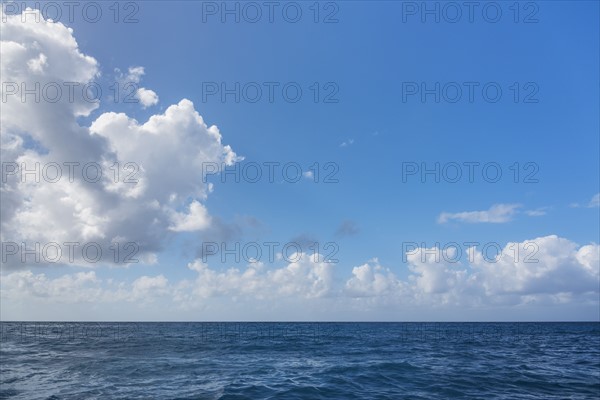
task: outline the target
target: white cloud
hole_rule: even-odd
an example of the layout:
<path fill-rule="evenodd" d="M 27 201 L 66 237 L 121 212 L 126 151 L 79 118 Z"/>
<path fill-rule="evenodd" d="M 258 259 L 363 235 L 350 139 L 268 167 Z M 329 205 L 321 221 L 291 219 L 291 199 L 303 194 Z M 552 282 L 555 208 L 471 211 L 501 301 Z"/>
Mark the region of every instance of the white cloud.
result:
<path fill-rule="evenodd" d="M 268 269 L 260 262 L 250 263 L 245 270 L 231 268 L 225 271 L 219 271 L 210 269 L 207 264 L 197 260 L 187 266 L 198 273 L 197 279 L 191 284 L 192 295 L 188 297 L 191 301 L 216 296 L 247 296 L 251 298 L 266 299 L 275 299 L 283 297 L 316 298 L 328 295 L 332 289 L 334 264 L 324 262 L 322 256 L 318 254 L 295 253 L 288 258 L 295 261 L 282 268 Z"/>
<path fill-rule="evenodd" d="M 132 283 L 131 298 L 137 300 L 137 299 L 142 300 L 152 299 L 154 297 L 165 295 L 168 293 L 168 279 L 162 275 L 159 275 L 154 277 L 144 276 L 138 278 Z"/>
<path fill-rule="evenodd" d="M 313 171 L 308 170 L 308 171 L 303 172 L 303 174 L 304 178 L 309 179 L 313 179 L 314 175 Z"/>
<path fill-rule="evenodd" d="M 345 282 L 345 294 L 351 297 L 372 297 L 393 294 L 398 294 L 405 290 L 406 284 L 400 281 L 389 269 L 382 267 L 379 263 L 378 259 L 375 258 L 364 264 L 353 268 L 352 271 L 352 277 Z"/>
<path fill-rule="evenodd" d="M 519 204 L 496 204 L 491 206 L 489 210 L 481 211 L 469 211 L 454 213 L 450 213 L 444 212 L 439 215 L 438 219 L 438 223 L 446 223 L 453 220 L 470 223 L 503 223 L 508 222 L 511 220 L 517 209 L 521 207 Z"/>
<path fill-rule="evenodd" d="M 2 297 L 13 301 L 42 299 L 54 303 L 68 303 L 96 301 L 100 299 L 102 291 L 99 285 L 101 282 L 93 271 L 67 274 L 57 278 L 49 278 L 46 274 L 42 273 L 35 274 L 30 271 L 19 271 L 2 276 L 1 291 Z"/>
<path fill-rule="evenodd" d="M 100 115 L 89 127 L 81 125 L 76 117 L 89 115 L 99 105 L 84 98 L 82 90 L 75 90 L 73 99 L 69 99 L 66 82 L 74 82 L 80 89 L 100 75 L 99 64 L 95 59 L 81 52 L 71 29 L 62 24 L 29 18 L 23 23 L 19 15 L 7 15 L 2 27 L 2 57 L 0 61 L 0 71 L 4 81 L 17 83 L 15 87 L 20 90 L 21 83 L 32 89 L 37 81 L 41 85 L 55 84 L 66 89 L 56 102 L 38 101 L 31 94 L 22 102 L 20 94 L 0 93 L 7 98 L 2 105 L 1 123 L 2 161 L 23 164 L 29 169 L 54 163 L 62 167 L 62 177 L 57 183 L 30 176 L 24 183 L 18 173 L 1 180 L 2 241 L 34 243 L 62 242 L 98 243 L 104 251 L 100 263 L 113 263 L 112 242 L 118 239 L 121 244 L 132 242 L 139 244 L 137 258 L 152 260 L 172 232 L 204 229 L 211 221 L 206 208 L 199 202 L 205 200 L 211 189 L 203 182 L 203 162 L 231 165 L 239 159 L 230 147 L 222 144 L 220 130 L 215 126 L 208 126 L 189 100 L 185 99 L 141 123 L 126 114 L 107 112 Z M 85 164 L 100 167 L 102 175 L 98 182 L 90 182 L 82 172 Z M 128 69 L 127 79 L 138 82 L 144 74 L 144 68 L 139 66 Z M 141 90 L 144 106 L 154 102 L 154 92 Z M 65 163 L 78 162 L 71 182 Z M 90 265 L 76 252 L 75 265 Z M 190 203 L 190 213 L 184 214 L 177 212 Z M 94 167 L 90 175 L 94 177 L 97 171 Z M 123 182 L 127 177 L 135 179 L 130 182 Z"/>
<path fill-rule="evenodd" d="M 30 271 L 19 271 L 3 274 L 0 283 L 0 294 L 3 300 L 54 303 L 74 303 L 85 302 L 103 304 L 109 304 L 117 302 L 138 302 L 149 303 L 159 298 L 170 298 L 172 303 L 184 307 L 202 306 L 207 299 L 221 297 L 267 300 L 280 300 L 284 298 L 316 299 L 328 296 L 332 290 L 334 265 L 322 261 L 323 257 L 318 254 L 311 255 L 299 253 L 290 255 L 289 259 L 294 261 L 280 268 L 267 268 L 260 262 L 250 263 L 245 269 L 231 268 L 224 270 L 212 269 L 199 259 L 187 265 L 189 270 L 196 272 L 196 279 L 171 283 L 164 275 L 152 276 L 140 276 L 129 284 L 124 282 L 117 283 L 111 280 L 98 279 L 94 271 L 68 274 L 55 278 L 50 278 L 44 273 L 35 274 Z"/>
<path fill-rule="evenodd" d="M 479 282 L 488 296 L 512 294 L 523 295 L 554 294 L 567 292 L 580 293 L 598 291 L 600 269 L 598 253 L 600 248 L 597 244 L 578 247 L 575 243 L 555 235 L 551 235 L 517 243 L 507 243 L 496 261 L 491 262 L 485 259 L 481 253 L 476 254 L 472 266 Z"/>
<path fill-rule="evenodd" d="M 124 283 L 114 284 L 113 280 L 101 280 L 94 271 L 65 274 L 54 279 L 43 273 L 34 274 L 30 271 L 17 271 L 2 276 L 1 294 L 3 299 L 13 301 L 28 301 L 61 304 L 88 303 L 109 304 L 117 302 L 126 302 L 151 301 L 158 297 L 168 294 L 170 290 L 167 280 L 162 274 L 154 277 L 146 276 L 141 276 L 128 285 Z"/>
<path fill-rule="evenodd" d="M 374 311 L 399 311 L 423 307 L 430 312 L 441 307 L 461 311 L 503 307 L 507 309 L 537 305 L 579 304 L 598 308 L 600 291 L 600 246 L 596 244 L 579 245 L 567 239 L 552 235 L 519 242 L 506 243 L 495 258 L 471 247 L 456 263 L 457 254 L 454 249 L 445 251 L 438 248 L 419 248 L 407 254 L 408 277 L 401 279 L 402 269 L 384 268 L 376 258 L 351 269 L 349 277 L 338 265 L 322 262 L 321 255 L 296 254 L 289 257 L 295 261 L 279 267 L 265 265 L 260 262 L 252 262 L 244 268 L 215 269 L 198 259 L 187 265 L 196 278 L 171 282 L 163 275 L 140 277 L 129 283 L 98 279 L 93 271 L 68 274 L 52 279 L 43 273 L 21 271 L 4 274 L 0 280 L 1 306 L 7 300 L 31 305 L 41 301 L 47 304 L 89 302 L 109 307 L 115 302 L 147 304 L 159 299 L 173 309 L 190 311 L 193 320 L 197 315 L 192 311 L 209 307 L 214 309 L 237 303 L 249 313 L 258 308 L 269 310 L 294 304 L 301 308 L 308 300 L 313 307 L 322 308 L 326 304 L 333 307 L 324 313 L 332 319 L 335 312 Z M 293 314 L 283 314 L 293 319 Z"/>
<path fill-rule="evenodd" d="M 598 194 L 594 195 L 588 204 L 588 207 L 592 208 L 596 207 L 600 207 L 600 193 L 596 193 Z"/>
<path fill-rule="evenodd" d="M 414 284 L 416 290 L 427 294 L 446 293 L 450 292 L 459 285 L 463 284 L 467 276 L 467 271 L 463 269 L 457 269 L 458 266 L 446 260 L 454 260 L 456 256 L 456 248 L 449 248 L 445 250 L 437 248 L 420 248 L 410 254 L 407 254 L 407 259 L 409 263 L 409 270 L 414 274 L 409 277 Z"/>
<path fill-rule="evenodd" d="M 141 103 L 144 109 L 145 108 L 157 104 L 159 100 L 158 95 L 153 91 L 142 87 L 138 89 L 136 93 L 136 97 Z"/>
<path fill-rule="evenodd" d="M 145 71 L 144 67 L 140 66 L 135 66 L 137 67 L 129 67 L 127 76 L 125 78 L 127 82 L 139 83 L 141 79 L 142 76 L 145 75 Z M 119 72 L 118 69 L 117 72 Z"/>
<path fill-rule="evenodd" d="M 145 74 L 145 68 L 142 66 L 136 66 L 134 67 L 129 67 L 127 72 L 125 75 L 118 67 L 114 70 L 117 81 L 124 95 L 129 95 L 131 90 L 135 90 L 134 96 L 141 104 L 144 109 L 157 104 L 159 100 L 158 94 L 154 91 L 140 86 L 139 84 Z M 120 101 L 123 99 L 119 98 L 114 101 Z M 114 94 L 118 94 L 121 92 L 117 92 Z"/>
<path fill-rule="evenodd" d="M 200 230 L 207 228 L 210 223 L 210 217 L 204 205 L 197 201 L 193 201 L 190 205 L 188 214 L 173 212 L 171 219 L 173 224 L 169 229 L 176 232 L 188 232 Z"/>
<path fill-rule="evenodd" d="M 528 216 L 536 217 L 541 216 L 543 216 L 547 214 L 547 208 L 543 207 L 544 208 L 540 208 L 532 210 L 527 210 L 523 212 Z"/>
<path fill-rule="evenodd" d="M 580 207 L 595 208 L 600 207 L 600 193 L 596 193 L 586 205 L 583 205 L 579 203 L 575 202 L 568 205 L 572 208 L 582 208 Z"/>

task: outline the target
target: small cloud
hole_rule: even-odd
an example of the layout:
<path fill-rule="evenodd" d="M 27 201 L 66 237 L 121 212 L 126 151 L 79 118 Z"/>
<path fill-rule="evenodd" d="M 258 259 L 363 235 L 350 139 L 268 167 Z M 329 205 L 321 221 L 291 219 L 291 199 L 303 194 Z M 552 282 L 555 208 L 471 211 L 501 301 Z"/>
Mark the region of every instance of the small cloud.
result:
<path fill-rule="evenodd" d="M 588 204 L 589 209 L 590 208 L 593 208 L 600 207 L 600 193 L 596 193 L 598 194 L 594 195 Z"/>
<path fill-rule="evenodd" d="M 114 72 L 120 86 L 121 84 L 126 90 L 131 86 L 136 87 L 135 97 L 141 104 L 144 109 L 157 104 L 159 100 L 157 93 L 152 90 L 142 87 L 139 84 L 142 78 L 145 74 L 145 70 L 143 66 L 136 66 L 134 67 L 129 67 L 127 72 L 125 75 L 119 68 L 115 68 Z"/>
<path fill-rule="evenodd" d="M 516 212 L 516 210 L 522 206 L 518 204 L 496 204 L 491 206 L 489 210 L 479 211 L 468 211 L 456 213 L 450 213 L 444 212 L 440 214 L 437 221 L 441 224 L 454 220 L 461 222 L 474 223 L 502 223 L 509 222 Z"/>
<path fill-rule="evenodd" d="M 143 66 L 138 66 L 134 67 L 129 67 L 126 75 L 122 72 L 120 68 L 115 68 L 114 71 L 115 75 L 119 81 L 124 83 L 126 82 L 139 83 L 143 75 L 145 75 L 145 70 Z"/>
<path fill-rule="evenodd" d="M 303 173 L 304 178 L 308 179 L 312 179 L 314 176 L 314 175 L 313 171 L 309 170 Z"/>
<path fill-rule="evenodd" d="M 579 203 L 575 202 L 570 204 L 569 207 L 574 208 L 584 208 L 582 207 L 589 208 L 595 208 L 600 207 L 600 193 L 596 193 L 592 198 L 586 205 L 583 205 Z"/>
<path fill-rule="evenodd" d="M 346 220 L 341 223 L 341 224 L 336 231 L 336 236 L 339 237 L 353 236 L 359 233 L 360 230 L 355 222 L 350 220 Z"/>
<path fill-rule="evenodd" d="M 348 139 L 348 140 L 341 143 L 340 146 L 341 147 L 346 147 L 352 145 L 354 143 L 354 139 Z"/>
<path fill-rule="evenodd" d="M 140 101 L 144 109 L 145 108 L 157 104 L 159 99 L 157 94 L 153 91 L 149 89 L 143 88 L 139 88 L 136 93 L 135 97 Z"/>
<path fill-rule="evenodd" d="M 188 232 L 206 229 L 210 224 L 211 219 L 205 207 L 199 202 L 194 200 L 190 205 L 188 214 L 175 212 L 171 215 L 172 224 L 169 229 L 176 232 Z"/>
<path fill-rule="evenodd" d="M 543 216 L 547 214 L 547 211 L 548 207 L 543 207 L 533 210 L 527 210 L 523 212 L 528 216 L 534 217 Z"/>
<path fill-rule="evenodd" d="M 128 70 L 128 74 L 126 78 L 127 81 L 132 82 L 139 83 L 141 79 L 141 78 L 145 73 L 144 67 L 140 66 L 136 66 L 138 67 L 130 67 Z"/>

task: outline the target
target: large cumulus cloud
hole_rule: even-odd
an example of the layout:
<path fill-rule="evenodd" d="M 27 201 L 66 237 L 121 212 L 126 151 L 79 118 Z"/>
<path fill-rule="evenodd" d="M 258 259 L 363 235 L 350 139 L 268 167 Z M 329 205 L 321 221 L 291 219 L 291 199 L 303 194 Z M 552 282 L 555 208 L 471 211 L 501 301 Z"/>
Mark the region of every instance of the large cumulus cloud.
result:
<path fill-rule="evenodd" d="M 98 244 L 103 251 L 102 263 L 124 263 L 125 257 L 116 257 L 110 246 L 135 243 L 137 259 L 153 260 L 169 233 L 207 229 L 212 219 L 202 202 L 210 192 L 202 178 L 204 162 L 230 165 L 238 159 L 231 147 L 222 144 L 219 128 L 206 124 L 190 100 L 184 99 L 142 123 L 123 113 L 105 112 L 88 126 L 82 125 L 78 117 L 86 117 L 99 106 L 97 101 L 91 101 L 83 89 L 99 77 L 101 69 L 97 60 L 81 51 L 71 29 L 40 17 L 21 20 L 20 15 L 6 15 L 2 30 L 2 54 L 0 66 L 3 79 L 1 132 L 3 172 L 1 191 L 2 241 L 18 243 L 21 252 L 23 243 L 32 249 L 36 243 L 59 243 L 63 252 L 65 242 Z M 44 176 L 42 171 L 36 176 L 13 170 L 15 166 L 34 169 L 36 164 L 42 169 L 52 163 L 61 167 L 62 176 L 56 183 Z M 36 263 L 33 256 L 23 262 L 18 255 L 6 260 L 3 266 L 11 268 Z M 72 261 L 65 256 L 59 261 L 89 266 L 78 248 Z M 22 89 L 35 90 L 38 94 L 25 94 Z M 95 182 L 99 166 L 103 176 Z M 129 71 L 144 71 L 138 67 Z M 95 167 L 84 171 L 86 165 Z"/>

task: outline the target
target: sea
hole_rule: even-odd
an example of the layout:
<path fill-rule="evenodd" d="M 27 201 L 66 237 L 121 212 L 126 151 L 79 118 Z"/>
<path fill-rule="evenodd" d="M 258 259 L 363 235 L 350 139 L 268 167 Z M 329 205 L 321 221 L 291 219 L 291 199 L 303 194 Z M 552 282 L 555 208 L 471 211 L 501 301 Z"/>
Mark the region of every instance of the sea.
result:
<path fill-rule="evenodd" d="M 203 322 L 199 323 L 75 322 L 0 322 L 0 399 L 7 399 L 396 399 L 600 399 L 600 322 L 496 323 L 460 323 L 404 322 L 400 323 L 306 322 Z"/>

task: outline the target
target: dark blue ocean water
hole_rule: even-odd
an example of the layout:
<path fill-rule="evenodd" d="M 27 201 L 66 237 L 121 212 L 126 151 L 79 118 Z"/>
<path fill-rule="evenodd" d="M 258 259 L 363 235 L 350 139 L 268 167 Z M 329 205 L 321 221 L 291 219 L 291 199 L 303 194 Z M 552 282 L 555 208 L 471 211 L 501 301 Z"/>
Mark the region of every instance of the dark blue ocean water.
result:
<path fill-rule="evenodd" d="M 14 323 L 2 322 L 1 327 L 1 363 L 0 398 L 31 399 L 419 399 L 600 399 L 600 323 Z"/>

